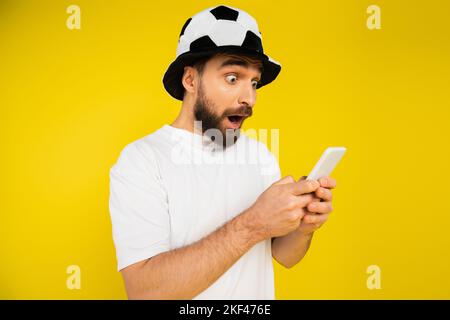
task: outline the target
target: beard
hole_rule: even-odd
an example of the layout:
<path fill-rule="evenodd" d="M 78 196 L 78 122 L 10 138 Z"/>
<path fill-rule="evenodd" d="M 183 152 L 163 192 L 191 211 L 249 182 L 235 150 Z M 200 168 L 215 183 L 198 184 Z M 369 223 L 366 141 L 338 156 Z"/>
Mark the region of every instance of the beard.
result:
<path fill-rule="evenodd" d="M 236 108 L 228 108 L 218 115 L 213 111 L 218 109 L 212 100 L 205 95 L 201 82 L 200 84 L 198 94 L 194 107 L 194 117 L 196 121 L 200 121 L 202 134 L 210 138 L 210 140 L 224 149 L 236 143 L 241 134 L 240 127 L 236 129 L 230 128 L 226 128 L 225 122 L 229 116 L 239 114 L 244 115 L 240 125 L 243 123 L 246 118 L 252 116 L 252 107 L 247 106 L 243 106 Z"/>

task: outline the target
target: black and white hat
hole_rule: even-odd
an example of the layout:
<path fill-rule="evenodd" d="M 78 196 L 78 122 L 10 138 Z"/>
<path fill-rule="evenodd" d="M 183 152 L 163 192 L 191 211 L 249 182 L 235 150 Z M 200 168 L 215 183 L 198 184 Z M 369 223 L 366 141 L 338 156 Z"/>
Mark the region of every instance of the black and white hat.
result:
<path fill-rule="evenodd" d="M 165 73 L 163 80 L 164 87 L 171 96 L 179 100 L 183 100 L 184 88 L 181 81 L 185 66 L 192 65 L 197 59 L 209 56 L 219 52 L 239 53 L 252 55 L 260 59 L 263 65 L 263 70 L 259 84 L 256 86 L 259 88 L 273 81 L 277 76 L 281 69 L 281 65 L 276 61 L 270 57 L 264 54 L 261 35 L 256 20 L 243 10 L 223 5 L 209 8 L 198 13 L 187 20 L 183 26 L 179 37 L 176 58 L 170 65 Z"/>

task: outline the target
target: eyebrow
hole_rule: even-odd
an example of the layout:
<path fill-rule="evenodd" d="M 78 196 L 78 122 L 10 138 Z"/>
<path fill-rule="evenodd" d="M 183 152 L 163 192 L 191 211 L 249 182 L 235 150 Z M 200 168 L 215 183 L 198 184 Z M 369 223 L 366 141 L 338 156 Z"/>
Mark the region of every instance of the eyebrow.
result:
<path fill-rule="evenodd" d="M 234 65 L 242 66 L 245 67 L 249 67 L 249 63 L 245 61 L 236 59 L 227 59 L 220 65 L 219 70 L 227 66 Z M 259 70 L 261 74 L 263 71 L 262 67 L 258 67 L 258 71 Z"/>

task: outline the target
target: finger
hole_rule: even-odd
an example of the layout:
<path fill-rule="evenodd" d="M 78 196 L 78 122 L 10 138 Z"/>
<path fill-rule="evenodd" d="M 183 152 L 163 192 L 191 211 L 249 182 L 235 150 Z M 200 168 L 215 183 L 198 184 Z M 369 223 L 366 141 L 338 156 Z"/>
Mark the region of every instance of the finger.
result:
<path fill-rule="evenodd" d="M 274 184 L 277 185 L 287 184 L 295 182 L 295 180 L 291 175 L 287 175 L 289 176 L 284 177 L 281 179 L 275 182 Z"/>
<path fill-rule="evenodd" d="M 332 191 L 329 189 L 321 187 L 320 187 L 315 191 L 315 195 L 319 198 L 324 200 L 325 201 L 331 201 L 332 199 Z"/>
<path fill-rule="evenodd" d="M 306 206 L 313 200 L 314 196 L 313 194 L 305 194 L 307 195 L 297 196 L 291 195 L 289 200 L 286 204 L 288 210 L 298 210 L 302 212 L 302 216 L 307 213 Z"/>
<path fill-rule="evenodd" d="M 295 182 L 294 182 L 288 185 L 289 188 L 291 193 L 295 195 L 300 195 L 302 194 L 314 192 L 320 185 L 318 181 L 316 180 L 303 180 Z"/>
<path fill-rule="evenodd" d="M 320 185 L 323 187 L 327 188 L 332 189 L 336 187 L 336 180 L 328 176 L 321 178 L 319 180 Z"/>
<path fill-rule="evenodd" d="M 315 196 L 313 196 L 312 200 L 308 201 L 311 202 L 320 202 L 321 200 L 321 199 Z M 307 206 L 306 206 L 303 208 L 305 212 L 305 214 L 317 214 L 314 212 L 312 212 L 307 209 Z"/>
<path fill-rule="evenodd" d="M 326 214 L 331 213 L 333 209 L 332 206 L 331 202 L 327 201 L 328 202 L 310 202 L 306 207 L 308 211 L 322 214 Z"/>
<path fill-rule="evenodd" d="M 309 224 L 317 224 L 322 225 L 328 218 L 329 214 L 316 215 L 312 214 L 306 214 L 303 218 L 303 222 Z"/>
<path fill-rule="evenodd" d="M 298 203 L 300 208 L 304 208 L 310 203 L 313 201 L 320 201 L 320 199 L 317 199 L 314 195 L 314 193 L 309 193 L 298 196 L 292 196 L 298 199 Z"/>

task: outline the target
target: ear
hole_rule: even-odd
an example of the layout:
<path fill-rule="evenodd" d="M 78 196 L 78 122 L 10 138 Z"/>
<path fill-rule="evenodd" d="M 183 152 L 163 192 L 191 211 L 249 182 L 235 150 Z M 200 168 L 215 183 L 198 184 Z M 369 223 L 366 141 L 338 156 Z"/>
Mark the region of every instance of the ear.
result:
<path fill-rule="evenodd" d="M 182 84 L 187 94 L 188 93 L 195 93 L 195 89 L 196 84 L 194 80 L 195 78 L 195 74 L 196 72 L 194 68 L 190 66 L 185 66 L 184 69 L 184 73 L 182 77 Z"/>

